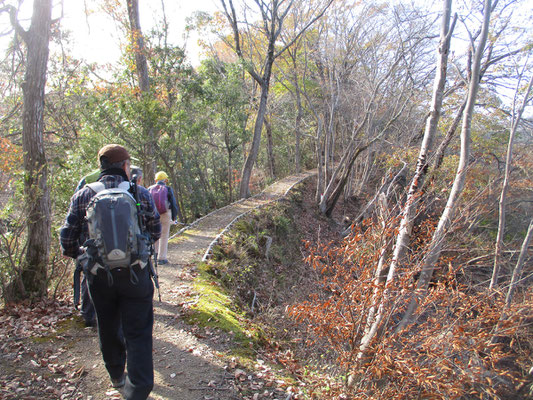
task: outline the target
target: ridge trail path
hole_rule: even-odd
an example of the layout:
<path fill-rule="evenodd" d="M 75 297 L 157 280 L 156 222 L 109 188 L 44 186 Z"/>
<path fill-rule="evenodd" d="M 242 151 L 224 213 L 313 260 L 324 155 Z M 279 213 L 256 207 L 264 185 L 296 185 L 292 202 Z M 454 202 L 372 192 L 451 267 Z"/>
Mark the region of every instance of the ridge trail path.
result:
<path fill-rule="evenodd" d="M 234 374 L 226 371 L 225 366 L 226 362 L 220 352 L 231 347 L 231 335 L 209 330 L 200 333 L 197 327 L 188 325 L 182 321 L 181 314 L 185 308 L 194 303 L 198 297 L 193 290 L 195 264 L 201 261 L 213 242 L 228 226 L 242 215 L 282 198 L 298 183 L 316 174 L 315 169 L 285 178 L 271 185 L 259 194 L 248 199 L 238 201 L 211 213 L 178 232 L 179 240 L 175 243 L 169 243 L 168 254 L 169 264 L 158 266 L 158 270 L 162 302 L 158 301 L 157 289 L 154 294 L 154 326 L 153 333 L 155 386 L 149 398 L 156 400 L 226 400 L 242 398 L 233 386 Z M 73 367 L 82 371 L 75 394 L 86 400 L 122 399 L 121 394 L 112 388 L 102 360 L 96 333 L 91 328 L 71 333 L 75 340 L 71 347 L 63 351 L 62 358 L 68 359 Z"/>

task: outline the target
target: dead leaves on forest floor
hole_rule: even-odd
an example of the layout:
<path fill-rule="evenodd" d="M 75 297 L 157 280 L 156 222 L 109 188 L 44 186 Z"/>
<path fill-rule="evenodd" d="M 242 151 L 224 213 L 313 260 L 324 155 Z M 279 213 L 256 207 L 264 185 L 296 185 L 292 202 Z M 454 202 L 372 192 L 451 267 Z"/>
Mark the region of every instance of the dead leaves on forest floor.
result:
<path fill-rule="evenodd" d="M 68 350 L 69 341 L 63 332 L 68 330 L 68 324 L 77 323 L 73 317 L 73 309 L 72 304 L 64 300 L 44 300 L 34 305 L 24 304 L 10 305 L 0 311 L 0 379 L 0 398 L 28 400 L 33 399 L 77 399 L 82 397 L 76 393 L 81 378 L 85 373 L 84 368 L 76 368 L 76 359 L 71 358 L 65 363 L 60 361 L 66 358 L 60 356 Z"/>

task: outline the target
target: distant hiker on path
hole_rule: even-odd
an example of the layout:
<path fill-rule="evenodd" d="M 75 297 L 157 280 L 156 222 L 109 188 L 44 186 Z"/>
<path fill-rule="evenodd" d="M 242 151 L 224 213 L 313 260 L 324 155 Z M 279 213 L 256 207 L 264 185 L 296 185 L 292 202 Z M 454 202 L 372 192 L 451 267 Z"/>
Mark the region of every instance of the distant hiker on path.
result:
<path fill-rule="evenodd" d="M 155 176 L 156 183 L 148 188 L 154 200 L 157 209 L 161 217 L 161 224 L 162 226 L 161 237 L 158 242 L 155 243 L 155 251 L 158 255 L 158 264 L 168 264 L 167 253 L 171 221 L 175 221 L 177 217 L 178 207 L 172 189 L 166 185 L 168 185 L 168 175 L 162 171 L 158 171 Z"/>
<path fill-rule="evenodd" d="M 124 397 L 129 400 L 145 400 L 153 388 L 154 379 L 152 351 L 153 305 L 153 285 L 151 279 L 151 265 L 149 261 L 149 241 L 159 239 L 161 232 L 159 216 L 149 192 L 143 186 L 137 186 L 134 195 L 130 194 L 135 185 L 130 184 L 130 155 L 124 147 L 114 144 L 103 146 L 98 155 L 100 173 L 97 182 L 88 184 L 73 195 L 67 217 L 59 235 L 64 255 L 80 259 L 89 281 L 88 287 L 96 312 L 100 346 L 107 371 L 115 388 L 124 387 Z M 79 242 L 82 235 L 89 238 L 80 248 Z M 124 371 L 127 359 L 127 377 Z"/>
<path fill-rule="evenodd" d="M 136 166 L 131 166 L 131 174 L 132 180 L 133 182 L 135 178 L 136 179 L 135 183 L 138 185 L 142 186 L 143 184 L 143 172 L 141 168 Z"/>

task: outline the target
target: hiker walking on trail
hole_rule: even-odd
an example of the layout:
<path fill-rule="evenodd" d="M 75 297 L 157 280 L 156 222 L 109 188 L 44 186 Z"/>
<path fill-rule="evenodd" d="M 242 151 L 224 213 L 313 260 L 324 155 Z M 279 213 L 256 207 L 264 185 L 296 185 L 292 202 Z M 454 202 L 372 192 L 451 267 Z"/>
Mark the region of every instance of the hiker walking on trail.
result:
<path fill-rule="evenodd" d="M 87 184 L 92 183 L 97 181 L 100 174 L 100 169 L 96 169 L 91 172 L 83 177 L 78 183 L 76 188 L 75 191 L 76 192 L 80 190 Z"/>
<path fill-rule="evenodd" d="M 80 313 L 83 318 L 86 327 L 96 327 L 96 317 L 94 307 L 90 298 L 87 282 L 87 278 L 84 273 L 80 283 L 80 276 L 82 272 L 82 268 L 80 262 L 76 259 L 76 268 L 74 274 L 74 303 L 77 309 L 81 299 Z M 75 193 L 82 189 L 86 185 L 96 182 L 100 176 L 101 170 L 97 169 L 85 176 L 79 181 L 75 191 Z M 131 165 L 131 172 L 132 180 L 136 179 L 135 183 L 138 185 L 142 185 L 143 172 L 141 168 Z M 80 245 L 83 245 L 87 238 L 81 237 Z"/>
<path fill-rule="evenodd" d="M 143 172 L 141 168 L 136 166 L 131 166 L 131 179 L 133 182 L 134 180 L 136 184 L 142 186 L 143 184 Z"/>
<path fill-rule="evenodd" d="M 155 245 L 155 250 L 158 255 L 158 264 L 168 264 L 167 253 L 171 221 L 175 221 L 177 217 L 178 207 L 172 190 L 168 185 L 168 175 L 162 171 L 158 171 L 155 176 L 156 183 L 148 188 L 148 189 L 154 200 L 157 209 L 160 215 L 161 223 L 162 226 L 161 237 Z"/>
<path fill-rule="evenodd" d="M 59 235 L 64 255 L 79 259 L 88 278 L 88 287 L 96 312 L 101 352 L 113 387 L 117 388 L 124 387 L 124 397 L 129 400 L 145 400 L 153 388 L 154 377 L 152 354 L 153 304 L 153 285 L 151 279 L 153 272 L 149 257 L 149 241 L 160 238 L 161 226 L 158 213 L 147 189 L 130 182 L 130 155 L 121 145 L 111 144 L 103 147 L 98 154 L 100 173 L 97 182 L 88 184 L 73 195 L 67 217 Z M 79 242 L 82 235 L 89 238 L 80 248 Z M 127 360 L 127 377 L 125 371 Z"/>
<path fill-rule="evenodd" d="M 96 327 L 96 317 L 94 307 L 90 298 L 87 282 L 87 278 L 84 273 L 80 283 L 80 276 L 82 272 L 82 267 L 80 262 L 76 259 L 76 265 L 74 275 L 74 303 L 76 307 L 78 306 L 81 298 L 80 314 L 82 315 L 86 327 Z M 75 193 L 82 189 L 86 185 L 97 181 L 101 171 L 97 169 L 85 176 L 79 181 L 75 191 Z M 80 247 L 85 242 L 87 238 L 80 234 Z"/>

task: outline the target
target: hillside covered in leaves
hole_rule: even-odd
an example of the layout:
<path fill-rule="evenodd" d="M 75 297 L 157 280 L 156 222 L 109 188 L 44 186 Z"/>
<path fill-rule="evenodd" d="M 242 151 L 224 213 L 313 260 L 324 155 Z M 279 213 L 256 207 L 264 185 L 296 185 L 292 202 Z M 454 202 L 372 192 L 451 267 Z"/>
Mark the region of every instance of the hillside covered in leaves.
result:
<path fill-rule="evenodd" d="M 88 25 L 95 15 L 104 18 L 120 38 L 120 61 L 105 66 L 74 55 L 75 34 L 61 25 L 62 6 L 49 0 L 0 1 L 0 18 L 4 40 L 0 77 L 0 288 L 5 325 L 16 326 L 19 313 L 44 302 L 68 298 L 73 265 L 62 257 L 57 238 L 78 180 L 98 167 L 95 155 L 104 144 L 119 143 L 128 149 L 135 164 L 143 169 L 145 187 L 153 182 L 156 170 L 167 172 L 179 206 L 177 225 L 183 227 L 213 211 L 260 192 L 266 185 L 305 170 L 316 170 L 317 180 L 286 208 L 237 223 L 204 271 L 223 286 L 244 310 L 267 330 L 281 316 L 296 325 L 287 330 L 286 363 L 308 387 L 301 395 L 318 398 L 532 398 L 532 321 L 533 153 L 532 87 L 533 83 L 531 3 L 524 0 L 478 0 L 468 3 L 446 0 L 424 4 L 408 2 L 362 2 L 342 0 L 286 1 L 220 0 L 218 11 L 191 15 L 185 32 L 198 34 L 202 58 L 197 62 L 188 57 L 192 43 L 172 33 L 179 16 L 165 11 L 166 0 L 149 8 L 136 0 L 97 0 L 83 11 Z M 149 28 L 140 24 L 148 14 L 154 16 Z"/>

